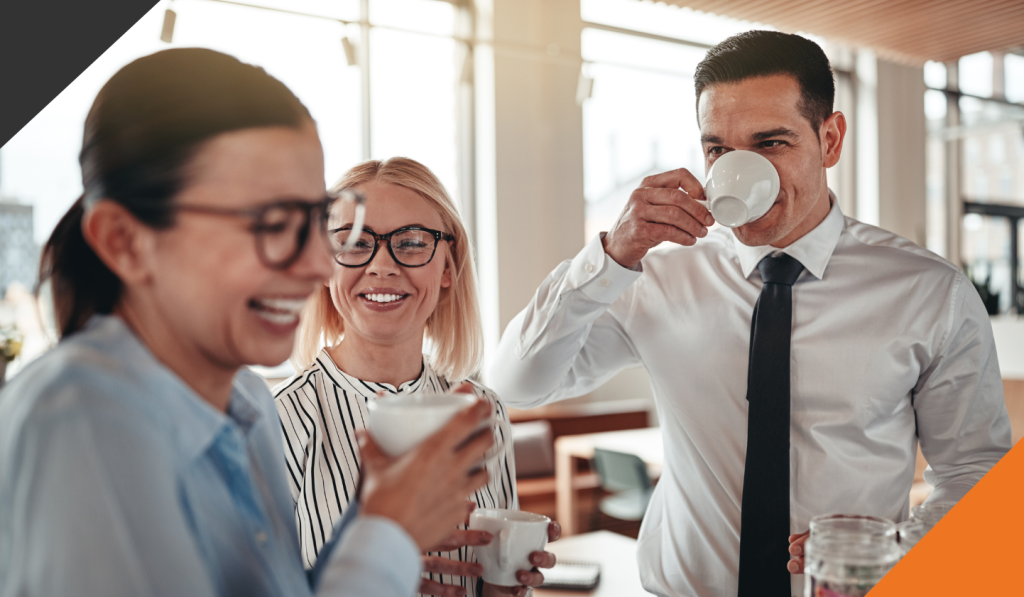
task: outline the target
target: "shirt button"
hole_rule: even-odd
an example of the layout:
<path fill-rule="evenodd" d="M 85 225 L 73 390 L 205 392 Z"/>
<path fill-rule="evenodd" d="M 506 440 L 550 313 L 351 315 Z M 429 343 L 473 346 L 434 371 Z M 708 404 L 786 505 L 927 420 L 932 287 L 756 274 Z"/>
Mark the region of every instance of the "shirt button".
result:
<path fill-rule="evenodd" d="M 591 263 L 587 263 L 585 267 L 586 272 L 589 273 L 593 273 L 595 269 L 595 266 Z"/>
<path fill-rule="evenodd" d="M 261 545 L 265 543 L 267 540 L 267 535 L 265 532 L 261 531 L 256 534 L 255 538 L 257 543 Z"/>
<path fill-rule="evenodd" d="M 603 287 L 607 287 L 610 286 L 610 280 L 607 278 L 602 278 L 600 281 L 600 285 Z"/>

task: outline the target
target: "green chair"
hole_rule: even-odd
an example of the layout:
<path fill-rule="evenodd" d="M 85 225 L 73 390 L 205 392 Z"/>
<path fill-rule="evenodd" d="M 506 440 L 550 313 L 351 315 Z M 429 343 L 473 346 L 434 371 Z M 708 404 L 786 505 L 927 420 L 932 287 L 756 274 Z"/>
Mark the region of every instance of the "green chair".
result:
<path fill-rule="evenodd" d="M 597 448 L 594 455 L 594 460 L 601 483 L 601 488 L 613 494 L 599 501 L 599 510 L 608 516 L 621 520 L 632 521 L 641 520 L 645 514 L 652 490 L 652 484 L 645 464 L 639 457 L 633 454 L 605 450 Z"/>

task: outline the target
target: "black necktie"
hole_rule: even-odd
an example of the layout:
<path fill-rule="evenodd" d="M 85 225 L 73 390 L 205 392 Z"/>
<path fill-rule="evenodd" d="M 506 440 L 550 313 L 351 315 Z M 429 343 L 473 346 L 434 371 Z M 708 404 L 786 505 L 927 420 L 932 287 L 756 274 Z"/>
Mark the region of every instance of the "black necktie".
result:
<path fill-rule="evenodd" d="M 790 504 L 789 461 L 790 434 L 790 349 L 792 326 L 792 286 L 804 268 L 799 261 L 785 254 L 765 257 L 758 266 L 764 284 L 754 308 L 751 327 L 748 374 L 748 429 L 742 501 L 738 597 L 790 597 L 790 574 L 787 570 Z"/>

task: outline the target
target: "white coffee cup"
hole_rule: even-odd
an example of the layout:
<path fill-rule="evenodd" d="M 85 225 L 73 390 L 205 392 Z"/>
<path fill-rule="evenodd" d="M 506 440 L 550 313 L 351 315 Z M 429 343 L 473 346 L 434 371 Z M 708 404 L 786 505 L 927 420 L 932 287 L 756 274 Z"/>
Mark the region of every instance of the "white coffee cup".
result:
<path fill-rule="evenodd" d="M 391 456 L 397 456 L 411 449 L 444 426 L 456 413 L 473 405 L 478 400 L 474 395 L 466 393 L 444 394 L 424 394 L 417 394 L 384 396 L 368 402 L 369 420 L 369 430 L 375 441 L 384 452 Z"/>
<path fill-rule="evenodd" d="M 474 547 L 478 562 L 483 566 L 483 580 L 494 585 L 505 586 L 513 586 L 521 584 L 516 578 L 516 573 L 520 570 L 532 570 L 533 564 L 529 562 L 529 556 L 533 551 L 543 550 L 547 543 L 550 519 L 542 515 L 517 510 L 499 509 L 485 509 L 477 508 L 470 516 L 469 528 L 473 530 L 482 530 L 490 532 L 494 537 L 489 545 Z"/>
<path fill-rule="evenodd" d="M 735 228 L 754 221 L 765 215 L 774 203 L 780 189 L 780 180 L 777 170 L 768 159 L 752 151 L 738 150 L 728 152 L 716 159 L 708 173 L 705 189 L 706 201 L 701 201 L 711 212 L 716 221 L 724 226 Z"/>

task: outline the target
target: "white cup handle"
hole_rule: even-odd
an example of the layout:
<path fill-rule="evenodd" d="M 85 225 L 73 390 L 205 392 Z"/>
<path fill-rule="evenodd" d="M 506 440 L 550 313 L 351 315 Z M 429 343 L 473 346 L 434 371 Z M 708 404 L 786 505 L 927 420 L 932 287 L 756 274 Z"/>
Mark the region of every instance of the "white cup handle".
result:
<path fill-rule="evenodd" d="M 511 539 L 511 534 L 508 528 L 502 528 L 498 533 L 497 542 L 498 540 L 498 564 L 500 569 L 504 570 L 508 568 L 510 563 Z"/>

